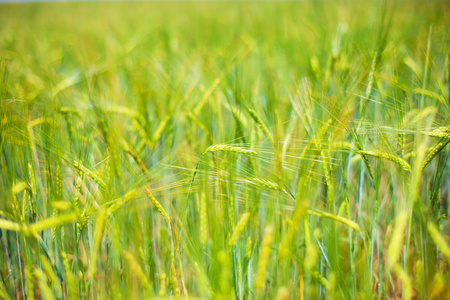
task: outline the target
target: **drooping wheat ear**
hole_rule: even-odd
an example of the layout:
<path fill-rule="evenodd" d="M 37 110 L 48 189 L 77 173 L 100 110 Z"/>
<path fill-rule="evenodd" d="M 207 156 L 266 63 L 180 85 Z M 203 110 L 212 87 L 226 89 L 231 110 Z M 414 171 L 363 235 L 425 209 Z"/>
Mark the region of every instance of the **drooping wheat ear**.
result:
<path fill-rule="evenodd" d="M 89 177 L 101 187 L 105 189 L 107 188 L 105 181 L 92 171 L 87 168 L 80 163 L 75 160 L 73 160 L 72 165 L 80 172 Z"/>
<path fill-rule="evenodd" d="M 439 232 L 439 231 L 435 225 L 429 222 L 428 227 L 428 232 L 429 232 L 432 239 L 440 251 L 446 258 L 449 262 L 450 260 L 450 247 L 448 243 L 444 238 Z"/>
<path fill-rule="evenodd" d="M 239 147 L 232 146 L 226 145 L 215 145 L 208 147 L 203 154 L 205 154 L 211 152 L 222 151 L 226 151 L 238 153 L 248 155 L 257 155 L 257 152 L 253 150 L 246 149 Z"/>
<path fill-rule="evenodd" d="M 307 210 L 307 213 L 311 215 L 315 215 L 315 216 L 328 218 L 344 224 L 361 233 L 361 230 L 358 224 L 355 222 L 346 218 L 342 217 L 338 215 L 337 216 L 326 212 L 315 210 Z"/>
<path fill-rule="evenodd" d="M 413 91 L 413 93 L 425 96 L 436 99 L 437 100 L 443 104 L 445 105 L 449 105 L 448 104 L 443 96 L 439 94 L 425 89 L 419 88 L 415 88 Z"/>
<path fill-rule="evenodd" d="M 123 254 L 129 266 L 132 273 L 132 274 L 136 275 L 142 286 L 147 291 L 150 287 L 150 283 L 147 277 L 143 271 L 141 267 L 135 258 L 130 252 L 123 250 Z"/>
<path fill-rule="evenodd" d="M 249 220 L 250 216 L 250 213 L 247 212 L 242 215 L 234 229 L 231 237 L 228 244 L 230 247 L 234 246 L 237 242 L 246 225 Z"/>
<path fill-rule="evenodd" d="M 396 222 L 394 232 L 393 232 L 390 244 L 388 248 L 388 255 L 387 264 L 388 270 L 392 270 L 398 263 L 398 259 L 403 248 L 404 231 L 406 227 L 408 219 L 408 214 L 402 210 L 396 219 Z"/>
<path fill-rule="evenodd" d="M 422 166 L 422 170 L 426 167 L 437 154 L 439 154 L 450 141 L 450 139 L 442 139 L 437 145 L 433 147 L 428 155 L 425 159 Z"/>
<path fill-rule="evenodd" d="M 78 299 L 78 287 L 76 281 L 76 277 L 73 273 L 72 271 L 70 262 L 66 253 L 65 252 L 61 252 L 61 256 L 65 272 L 65 276 L 66 278 L 67 284 L 65 284 L 65 292 L 69 299 Z"/>
<path fill-rule="evenodd" d="M 268 128 L 256 112 L 256 111 L 250 108 L 247 108 L 248 111 L 250 115 L 258 126 L 259 126 L 262 131 L 271 144 L 273 147 L 274 145 L 274 140 Z"/>
<path fill-rule="evenodd" d="M 248 179 L 251 182 L 261 187 L 270 189 L 275 190 L 279 190 L 280 188 L 280 186 L 276 183 L 272 181 L 265 179 L 256 177 L 252 177 Z"/>
<path fill-rule="evenodd" d="M 306 203 L 303 201 L 296 207 L 292 218 L 292 221 L 289 227 L 288 231 L 286 235 L 280 244 L 279 249 L 279 254 L 281 259 L 285 258 L 288 254 L 290 249 L 291 242 L 295 235 L 295 234 L 300 226 L 300 221 L 307 209 Z"/>
<path fill-rule="evenodd" d="M 128 155 L 130 155 L 136 163 L 141 169 L 144 174 L 148 174 L 148 170 L 144 163 L 136 152 L 133 151 L 125 141 L 122 141 L 122 147 Z"/>
<path fill-rule="evenodd" d="M 151 191 L 147 188 L 144 187 L 143 190 L 145 194 L 150 200 L 155 207 L 160 213 L 167 223 L 169 227 L 171 226 L 170 219 L 166 211 L 154 196 Z"/>
<path fill-rule="evenodd" d="M 200 238 L 202 245 L 205 245 L 208 237 L 208 226 L 207 207 L 207 203 L 206 194 L 202 193 L 200 200 Z"/>
<path fill-rule="evenodd" d="M 273 227 L 269 225 L 265 229 L 263 239 L 261 246 L 261 251 L 256 275 L 255 288 L 256 290 L 260 291 L 264 290 L 265 282 L 267 267 L 269 263 L 271 251 L 271 245 L 273 241 Z"/>
<path fill-rule="evenodd" d="M 431 132 L 428 133 L 430 136 L 439 137 L 450 139 L 450 126 L 445 126 L 447 127 L 440 127 L 436 129 Z"/>
<path fill-rule="evenodd" d="M 411 168 L 409 164 L 403 159 L 392 154 L 379 151 L 370 151 L 364 150 L 358 152 L 363 154 L 380 158 L 389 160 L 396 163 L 404 170 L 408 172 L 411 172 Z"/>

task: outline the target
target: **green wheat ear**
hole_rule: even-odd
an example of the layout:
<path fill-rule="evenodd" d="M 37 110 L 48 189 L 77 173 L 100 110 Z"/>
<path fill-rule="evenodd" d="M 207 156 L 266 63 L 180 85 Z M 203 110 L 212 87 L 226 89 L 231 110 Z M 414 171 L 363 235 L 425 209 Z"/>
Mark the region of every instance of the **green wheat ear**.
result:
<path fill-rule="evenodd" d="M 253 150 L 246 149 L 239 147 L 232 146 L 226 145 L 214 145 L 209 147 L 205 150 L 204 154 L 211 152 L 222 151 L 233 152 L 248 155 L 257 155 L 257 152 Z"/>
<path fill-rule="evenodd" d="M 268 128 L 259 116 L 256 111 L 250 108 L 247 108 L 247 110 L 252 118 L 255 122 L 261 129 L 264 134 L 271 144 L 272 146 L 276 145 L 274 143 L 274 140 Z"/>

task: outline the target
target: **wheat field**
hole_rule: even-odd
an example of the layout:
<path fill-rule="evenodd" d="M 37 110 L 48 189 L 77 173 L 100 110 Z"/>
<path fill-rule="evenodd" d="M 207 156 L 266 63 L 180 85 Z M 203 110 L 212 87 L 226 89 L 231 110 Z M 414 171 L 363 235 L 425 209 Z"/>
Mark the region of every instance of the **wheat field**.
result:
<path fill-rule="evenodd" d="M 450 299 L 450 224 L 447 217 L 450 211 L 450 1 L 394 1 L 170 2 L 104 2 L 0 4 L 0 299 L 150 299 L 155 298 L 238 299 Z"/>

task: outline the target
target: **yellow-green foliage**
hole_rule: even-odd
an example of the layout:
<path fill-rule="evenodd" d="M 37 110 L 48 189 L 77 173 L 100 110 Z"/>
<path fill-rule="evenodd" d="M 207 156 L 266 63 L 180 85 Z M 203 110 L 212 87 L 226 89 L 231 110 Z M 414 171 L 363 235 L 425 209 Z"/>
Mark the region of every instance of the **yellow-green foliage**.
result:
<path fill-rule="evenodd" d="M 450 249 L 449 242 L 450 141 L 448 1 L 378 1 L 359 2 L 331 1 L 262 1 L 146 2 L 0 3 L 0 299 L 151 299 L 156 297 L 206 299 L 448 299 Z"/>

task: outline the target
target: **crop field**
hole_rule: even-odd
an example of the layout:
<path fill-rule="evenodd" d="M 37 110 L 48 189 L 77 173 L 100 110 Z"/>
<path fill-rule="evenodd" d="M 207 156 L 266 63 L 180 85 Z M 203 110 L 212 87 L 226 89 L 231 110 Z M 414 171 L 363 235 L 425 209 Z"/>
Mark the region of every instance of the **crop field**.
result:
<path fill-rule="evenodd" d="M 450 1 L 400 1 L 170 2 L 104 2 L 0 4 L 0 299 L 149 299 L 153 298 L 240 299 L 450 299 L 450 206 Z"/>

